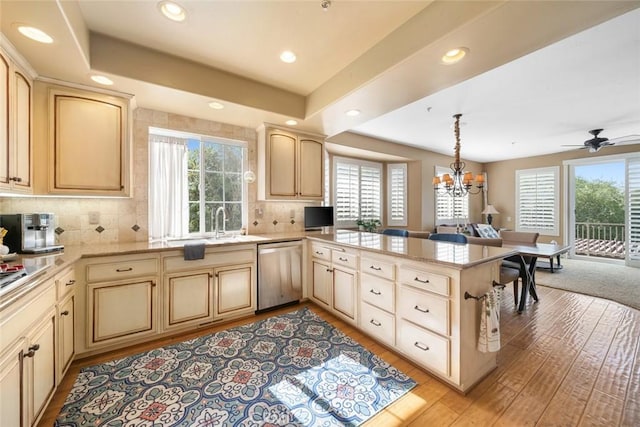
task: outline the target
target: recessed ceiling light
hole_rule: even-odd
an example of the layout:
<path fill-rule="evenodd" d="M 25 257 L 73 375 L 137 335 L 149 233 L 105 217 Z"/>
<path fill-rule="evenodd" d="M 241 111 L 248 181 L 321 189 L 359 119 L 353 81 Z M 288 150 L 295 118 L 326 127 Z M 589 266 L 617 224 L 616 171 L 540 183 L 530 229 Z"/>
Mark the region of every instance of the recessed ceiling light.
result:
<path fill-rule="evenodd" d="M 220 110 L 224 108 L 224 105 L 218 102 L 214 101 L 208 104 L 210 108 L 218 110 Z"/>
<path fill-rule="evenodd" d="M 465 47 L 458 47 L 460 48 L 455 48 L 448 51 L 445 54 L 441 59 L 442 63 L 448 65 L 454 64 L 462 60 L 466 55 L 469 51 L 469 49 Z"/>
<path fill-rule="evenodd" d="M 158 7 L 162 14 L 169 19 L 177 22 L 181 22 L 185 20 L 186 16 L 186 12 L 184 8 L 178 4 L 171 1 L 165 0 L 158 3 Z"/>
<path fill-rule="evenodd" d="M 359 115 L 361 113 L 360 110 L 354 109 L 347 111 L 346 114 L 348 116 L 354 117 Z"/>
<path fill-rule="evenodd" d="M 53 38 L 51 37 L 43 31 L 37 28 L 25 25 L 18 26 L 18 31 L 23 35 L 35 41 L 42 43 L 49 44 L 53 43 Z"/>
<path fill-rule="evenodd" d="M 295 120 L 291 119 L 285 122 L 287 125 L 294 126 L 298 124 L 299 123 Z"/>
<path fill-rule="evenodd" d="M 102 75 L 92 75 L 91 78 L 94 82 L 104 85 L 113 85 L 113 81 L 107 77 Z"/>
<path fill-rule="evenodd" d="M 280 58 L 283 62 L 288 63 L 292 63 L 296 61 L 296 54 L 291 51 L 284 51 L 280 54 Z"/>

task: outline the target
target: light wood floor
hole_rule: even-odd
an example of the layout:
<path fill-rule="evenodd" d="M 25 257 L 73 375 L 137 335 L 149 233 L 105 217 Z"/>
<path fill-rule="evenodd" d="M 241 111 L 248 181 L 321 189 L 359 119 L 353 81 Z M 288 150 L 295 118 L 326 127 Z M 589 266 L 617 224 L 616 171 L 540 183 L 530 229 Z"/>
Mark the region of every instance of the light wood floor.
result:
<path fill-rule="evenodd" d="M 498 353 L 498 367 L 465 396 L 457 392 L 352 327 L 312 304 L 307 304 L 323 318 L 413 378 L 419 385 L 367 422 L 365 426 L 480 426 L 640 426 L 640 312 L 609 301 L 550 288 L 538 287 L 540 303 L 528 305 L 526 311 L 520 315 L 515 312 L 511 293 L 505 292 L 501 320 L 503 349 Z M 170 339 L 161 340 L 74 362 L 41 420 L 40 426 L 52 426 L 80 368 L 224 329 L 298 308 L 280 310 Z"/>

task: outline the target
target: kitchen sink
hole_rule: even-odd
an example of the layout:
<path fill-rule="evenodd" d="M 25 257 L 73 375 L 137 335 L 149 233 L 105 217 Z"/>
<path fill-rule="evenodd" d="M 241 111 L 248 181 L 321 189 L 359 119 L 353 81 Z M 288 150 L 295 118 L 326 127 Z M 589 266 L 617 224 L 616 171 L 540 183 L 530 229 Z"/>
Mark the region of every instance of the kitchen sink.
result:
<path fill-rule="evenodd" d="M 231 235 L 224 235 L 217 238 L 204 238 L 184 239 L 168 240 L 165 242 L 168 247 L 182 247 L 189 244 L 203 244 L 208 245 L 232 243 L 257 242 L 268 240 L 266 238 L 252 235 L 238 235 L 235 234 Z"/>

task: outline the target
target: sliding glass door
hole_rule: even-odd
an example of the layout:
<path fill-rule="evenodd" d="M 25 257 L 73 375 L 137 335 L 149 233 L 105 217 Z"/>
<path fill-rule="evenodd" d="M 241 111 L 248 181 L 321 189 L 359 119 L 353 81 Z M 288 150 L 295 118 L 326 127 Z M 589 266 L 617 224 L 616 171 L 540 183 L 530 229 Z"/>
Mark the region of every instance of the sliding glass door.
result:
<path fill-rule="evenodd" d="M 640 267 L 640 154 L 635 154 L 596 157 L 566 161 L 568 181 L 567 204 L 568 208 L 567 223 L 567 240 L 572 246 L 571 257 L 602 261 L 615 262 L 624 261 L 627 265 Z"/>

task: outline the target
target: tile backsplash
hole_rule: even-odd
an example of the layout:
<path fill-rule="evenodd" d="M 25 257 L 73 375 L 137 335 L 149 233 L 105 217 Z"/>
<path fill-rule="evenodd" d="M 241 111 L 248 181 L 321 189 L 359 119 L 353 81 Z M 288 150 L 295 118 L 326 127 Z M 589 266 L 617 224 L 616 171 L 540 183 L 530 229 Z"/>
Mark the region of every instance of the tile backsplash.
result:
<path fill-rule="evenodd" d="M 133 163 L 133 192 L 131 198 L 79 198 L 57 197 L 0 197 L 0 213 L 13 213 L 50 212 L 56 214 L 56 222 L 58 244 L 68 245 L 148 241 L 148 198 L 147 194 L 148 172 L 148 128 L 152 126 L 226 138 L 248 141 L 249 169 L 257 172 L 257 131 L 253 129 L 146 109 L 139 108 L 134 111 L 132 159 Z M 270 202 L 257 200 L 257 182 L 248 185 L 248 221 L 246 228 L 250 234 L 258 234 L 303 231 L 303 207 L 314 203 L 292 202 Z M 98 214 L 97 222 L 89 219 L 96 214 Z"/>

